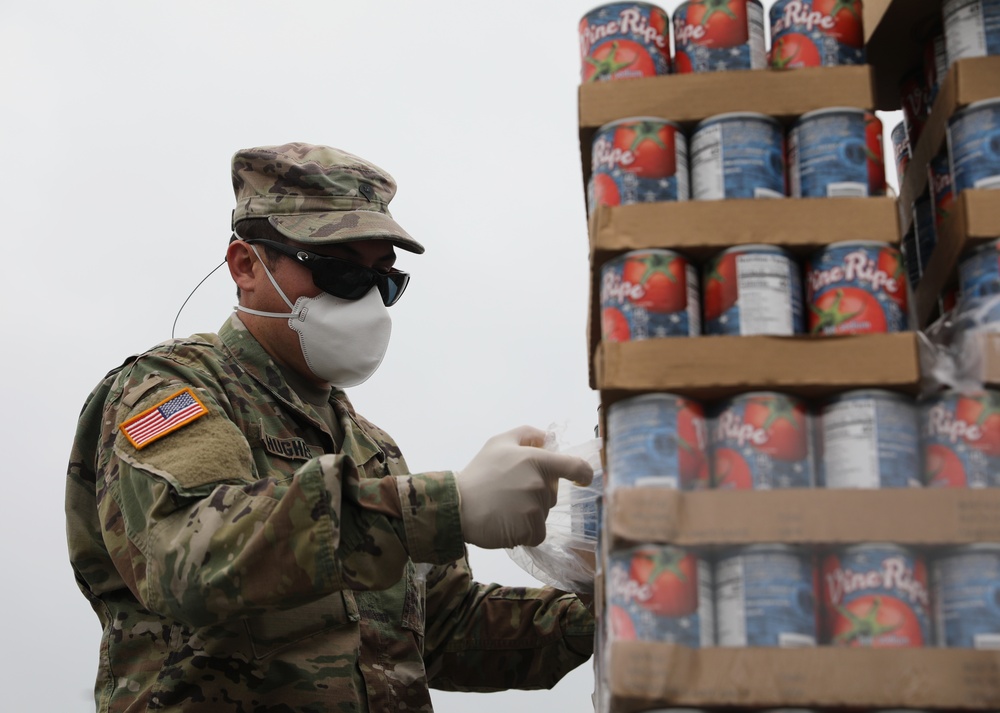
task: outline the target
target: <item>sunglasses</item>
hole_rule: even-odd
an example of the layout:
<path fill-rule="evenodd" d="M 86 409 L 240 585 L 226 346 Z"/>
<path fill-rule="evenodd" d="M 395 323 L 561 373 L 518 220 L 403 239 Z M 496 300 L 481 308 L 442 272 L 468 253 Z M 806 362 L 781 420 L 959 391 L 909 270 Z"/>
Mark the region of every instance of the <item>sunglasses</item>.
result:
<path fill-rule="evenodd" d="M 244 241 L 249 244 L 261 244 L 293 259 L 308 269 L 312 273 L 314 284 L 325 292 L 342 299 L 357 300 L 365 296 L 373 286 L 377 287 L 384 303 L 388 307 L 396 303 L 403 293 L 409 281 L 409 274 L 395 269 L 383 272 L 342 259 L 316 254 L 300 248 L 266 239 L 249 239 Z"/>

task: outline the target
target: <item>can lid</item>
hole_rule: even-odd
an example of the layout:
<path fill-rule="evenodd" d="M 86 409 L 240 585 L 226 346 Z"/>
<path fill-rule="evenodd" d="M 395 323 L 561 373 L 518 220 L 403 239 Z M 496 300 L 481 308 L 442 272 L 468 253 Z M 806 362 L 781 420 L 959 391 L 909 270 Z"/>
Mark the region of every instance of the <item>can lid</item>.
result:
<path fill-rule="evenodd" d="M 733 121 L 762 121 L 780 128 L 781 124 L 776 118 L 762 113 L 752 112 L 729 112 L 708 117 L 697 124 L 694 131 L 715 123 Z"/>
<path fill-rule="evenodd" d="M 692 399 L 675 394 L 666 392 L 656 392 L 654 393 L 648 393 L 620 400 L 611 404 L 609 408 L 609 417 L 617 411 L 627 406 L 640 404 L 646 402 L 672 401 L 681 403 L 701 409 L 701 403 Z"/>
<path fill-rule="evenodd" d="M 968 105 L 954 114 L 949 121 L 949 125 L 954 120 L 960 117 L 978 110 L 998 106 L 1000 106 L 1000 97 L 994 97 L 974 102 Z"/>
<path fill-rule="evenodd" d="M 859 114 L 864 115 L 868 110 L 856 107 L 842 107 L 828 107 L 811 111 L 804 114 L 796 121 L 796 126 L 800 125 L 807 120 L 829 114 L 846 113 Z"/>
<path fill-rule="evenodd" d="M 859 389 L 847 391 L 833 396 L 828 399 L 826 403 L 830 405 L 854 399 L 867 398 L 886 400 L 912 405 L 917 404 L 914 398 L 900 393 L 884 389 L 868 388 L 870 389 Z"/>
<path fill-rule="evenodd" d="M 629 7 L 638 7 L 653 10 L 658 10 L 667 14 L 665 10 L 655 4 L 639 1 L 624 3 L 603 3 L 595 6 L 580 17 L 581 21 L 588 18 L 594 14 L 617 5 L 626 5 Z"/>
<path fill-rule="evenodd" d="M 723 251 L 720 255 L 739 253 L 766 253 L 781 254 L 791 258 L 791 253 L 781 246 L 765 244 L 746 244 L 730 247 Z"/>
<path fill-rule="evenodd" d="M 679 132 L 681 127 L 675 122 L 661 117 L 645 116 L 635 116 L 633 117 L 628 117 L 609 122 L 598 128 L 597 133 L 601 133 L 624 125 L 643 122 L 648 123 L 657 123 L 672 127 Z"/>

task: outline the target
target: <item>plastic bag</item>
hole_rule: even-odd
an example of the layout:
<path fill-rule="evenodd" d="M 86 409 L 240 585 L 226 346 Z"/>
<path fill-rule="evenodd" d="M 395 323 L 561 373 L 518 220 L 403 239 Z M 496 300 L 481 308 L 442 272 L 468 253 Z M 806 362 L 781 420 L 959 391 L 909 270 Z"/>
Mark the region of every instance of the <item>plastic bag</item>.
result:
<path fill-rule="evenodd" d="M 580 486 L 561 478 L 559 482 L 556 504 L 550 510 L 546 519 L 546 537 L 542 543 L 534 547 L 520 546 L 506 550 L 511 559 L 519 566 L 541 582 L 567 592 L 593 594 L 596 563 L 597 538 L 600 526 L 603 485 L 603 471 L 600 456 L 602 439 L 597 438 L 573 447 L 564 449 L 554 446 L 550 440 L 546 447 L 583 458 L 594 469 L 594 478 L 590 486 Z"/>

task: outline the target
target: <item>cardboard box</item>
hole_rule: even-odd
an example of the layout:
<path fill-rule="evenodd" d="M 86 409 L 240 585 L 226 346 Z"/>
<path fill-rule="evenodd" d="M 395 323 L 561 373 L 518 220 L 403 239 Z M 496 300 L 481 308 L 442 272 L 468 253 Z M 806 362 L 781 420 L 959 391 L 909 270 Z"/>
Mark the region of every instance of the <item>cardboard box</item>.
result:
<path fill-rule="evenodd" d="M 891 4 L 891 0 L 864 0 L 862 10 L 862 21 L 864 42 L 868 44 L 882 18 L 885 14 Z"/>
<path fill-rule="evenodd" d="M 1000 652 L 956 649 L 850 649 L 822 647 L 804 649 L 736 648 L 710 648 L 695 650 L 676 645 L 651 642 L 617 641 L 607 649 L 606 685 L 609 690 L 612 713 L 631 713 L 669 706 L 709 707 L 734 706 L 759 707 L 815 707 L 993 709 L 1000 707 Z"/>
<path fill-rule="evenodd" d="M 922 66 L 922 56 L 925 45 L 936 25 L 941 22 L 942 0 L 865 0 L 863 9 L 864 33 L 866 41 L 867 61 L 877 68 L 874 87 L 878 109 L 889 111 L 899 109 L 901 105 L 899 87 L 901 81 L 908 71 Z M 879 17 L 878 24 L 871 28 L 868 23 L 870 15 Z M 870 11 L 868 4 L 875 4 Z"/>
<path fill-rule="evenodd" d="M 579 131 L 584 190 L 591 174 L 591 151 L 595 130 L 608 123 L 630 117 L 658 117 L 679 123 L 689 132 L 698 122 L 714 115 L 731 112 L 756 112 L 773 116 L 787 123 L 810 111 L 835 106 L 845 106 L 870 109 L 874 106 L 872 70 L 868 65 L 807 68 L 787 71 L 755 70 L 673 75 L 583 84 L 578 89 Z"/>
<path fill-rule="evenodd" d="M 944 81 L 931 113 L 916 146 L 911 148 L 911 161 L 902 180 L 899 197 L 900 225 L 903 235 L 908 231 L 913 221 L 912 206 L 928 187 L 928 165 L 945 144 L 948 119 L 958 110 L 972 103 L 1000 96 L 1000 56 L 967 59 L 955 62 Z"/>
<path fill-rule="evenodd" d="M 715 336 L 662 338 L 619 343 L 599 341 L 594 352 L 591 387 L 600 390 L 604 410 L 617 399 L 660 390 L 700 399 L 719 399 L 752 390 L 775 390 L 810 398 L 822 397 L 857 388 L 884 388 L 911 394 L 918 392 L 921 378 L 919 336 L 913 332 L 821 337 L 811 336 L 774 337 L 770 336 Z"/>
<path fill-rule="evenodd" d="M 924 547 L 937 547 L 985 541 L 1000 542 L 1000 489 L 922 488 L 869 490 L 861 489 L 785 489 L 765 491 L 723 490 L 684 492 L 665 488 L 643 487 L 615 489 L 606 495 L 607 519 L 613 548 L 648 542 L 670 543 L 690 547 L 723 546 L 781 542 L 815 545 L 841 545 L 868 542 L 885 542 Z"/>
<path fill-rule="evenodd" d="M 928 267 L 921 278 L 914 296 L 917 323 L 920 328 L 926 326 L 933 314 L 939 297 L 944 289 L 955 284 L 957 267 L 963 255 L 978 245 L 1000 238 L 1000 190 L 970 189 L 960 193 L 952 211 L 941 227 L 937 242 L 929 260 Z"/>

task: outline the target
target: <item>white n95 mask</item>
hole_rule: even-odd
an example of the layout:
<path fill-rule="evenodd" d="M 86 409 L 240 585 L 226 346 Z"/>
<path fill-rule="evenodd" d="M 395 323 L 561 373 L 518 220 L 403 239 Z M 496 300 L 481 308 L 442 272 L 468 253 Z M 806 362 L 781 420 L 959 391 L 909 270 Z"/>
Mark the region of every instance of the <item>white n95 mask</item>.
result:
<path fill-rule="evenodd" d="M 265 317 L 288 318 L 288 327 L 298 333 L 301 351 L 307 365 L 315 376 L 339 388 L 353 387 L 365 382 L 380 366 L 388 346 L 391 332 L 391 318 L 376 286 L 358 300 L 346 300 L 322 291 L 317 297 L 300 297 L 293 305 L 278 285 L 265 264 L 261 261 L 266 274 L 279 294 L 292 311 L 288 313 L 264 312 L 237 305 L 236 310 Z"/>

